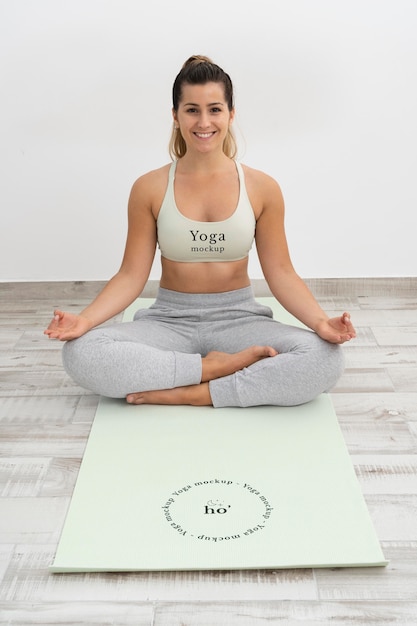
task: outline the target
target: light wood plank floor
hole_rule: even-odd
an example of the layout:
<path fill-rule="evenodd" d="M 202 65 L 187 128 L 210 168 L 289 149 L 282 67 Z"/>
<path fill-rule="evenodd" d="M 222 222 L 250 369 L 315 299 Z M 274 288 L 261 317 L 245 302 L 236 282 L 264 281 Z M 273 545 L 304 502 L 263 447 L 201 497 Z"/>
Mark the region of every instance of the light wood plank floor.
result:
<path fill-rule="evenodd" d="M 382 547 L 391 564 L 386 568 L 216 572 L 52 575 L 47 572 L 54 555 L 99 398 L 76 386 L 63 372 L 60 357 L 61 344 L 46 340 L 42 333 L 56 305 L 77 312 L 99 291 L 100 283 L 0 284 L 0 624 L 18 626 L 40 625 L 231 626 L 321 624 L 366 626 L 417 625 L 417 287 L 415 279 L 368 280 L 312 281 L 310 286 L 328 313 L 350 311 L 359 331 L 357 340 L 346 346 L 347 369 L 332 393 L 335 408 Z M 261 281 L 255 284 L 256 295 L 268 295 Z M 150 283 L 144 296 L 154 296 L 155 286 Z"/>

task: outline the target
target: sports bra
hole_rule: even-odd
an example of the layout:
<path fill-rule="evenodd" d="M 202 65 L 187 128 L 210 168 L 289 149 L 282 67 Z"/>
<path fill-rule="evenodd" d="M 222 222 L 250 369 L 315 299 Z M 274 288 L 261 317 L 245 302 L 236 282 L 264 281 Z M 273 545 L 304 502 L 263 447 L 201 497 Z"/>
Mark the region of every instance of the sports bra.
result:
<path fill-rule="evenodd" d="M 174 184 L 176 165 L 175 160 L 170 167 L 167 189 L 157 219 L 157 230 L 158 244 L 163 258 L 178 262 L 216 262 L 241 260 L 247 257 L 254 241 L 256 222 L 255 216 L 246 189 L 243 170 L 240 163 L 235 162 L 239 178 L 239 199 L 236 209 L 230 217 L 221 221 L 207 222 L 197 221 L 184 216 L 178 209 L 175 201 Z"/>

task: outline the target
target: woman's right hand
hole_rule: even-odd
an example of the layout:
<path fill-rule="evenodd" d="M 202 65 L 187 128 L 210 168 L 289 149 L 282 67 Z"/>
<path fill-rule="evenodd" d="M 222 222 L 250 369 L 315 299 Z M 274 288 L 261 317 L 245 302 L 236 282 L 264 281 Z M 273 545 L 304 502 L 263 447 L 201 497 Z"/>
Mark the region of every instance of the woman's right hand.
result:
<path fill-rule="evenodd" d="M 66 341 L 78 338 L 90 330 L 92 326 L 90 321 L 86 318 L 82 316 L 58 310 L 54 310 L 54 317 L 48 327 L 44 332 L 49 338 L 56 339 L 62 341 Z"/>

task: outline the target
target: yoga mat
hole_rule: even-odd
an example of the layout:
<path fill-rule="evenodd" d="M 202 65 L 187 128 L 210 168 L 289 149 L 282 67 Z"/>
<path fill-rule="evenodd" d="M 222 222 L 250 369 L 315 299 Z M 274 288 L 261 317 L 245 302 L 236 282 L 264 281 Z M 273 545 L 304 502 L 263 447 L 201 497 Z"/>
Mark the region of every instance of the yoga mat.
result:
<path fill-rule="evenodd" d="M 121 401 L 101 397 L 51 572 L 139 571 L 224 569 L 383 566 L 387 564 L 381 549 L 339 427 L 330 396 L 323 394 L 311 402 L 297 407 L 268 407 L 215 409 L 211 407 L 131 406 Z M 275 317 L 286 322 L 296 322 L 271 299 L 259 298 L 262 303 L 272 306 Z M 140 299 L 125 312 L 125 321 L 141 306 L 149 306 L 152 300 Z"/>

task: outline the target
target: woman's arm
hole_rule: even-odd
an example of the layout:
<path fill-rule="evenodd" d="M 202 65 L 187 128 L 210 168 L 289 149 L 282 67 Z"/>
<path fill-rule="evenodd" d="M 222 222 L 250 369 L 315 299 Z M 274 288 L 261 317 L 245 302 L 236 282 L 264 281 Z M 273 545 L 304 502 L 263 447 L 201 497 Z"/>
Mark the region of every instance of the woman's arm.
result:
<path fill-rule="evenodd" d="M 129 198 L 128 213 L 128 232 L 124 255 L 120 269 L 106 285 L 93 302 L 82 311 L 78 316 L 58 310 L 54 311 L 54 317 L 45 333 L 51 338 L 59 339 L 63 341 L 73 339 L 80 336 L 92 328 L 106 321 L 121 312 L 139 296 L 143 289 L 149 276 L 156 249 L 156 224 L 152 209 L 152 187 L 149 174 L 137 180 L 133 187 Z"/>
<path fill-rule="evenodd" d="M 339 317 L 330 319 L 320 306 L 307 286 L 296 272 L 292 264 L 285 233 L 284 218 L 285 211 L 283 198 L 279 186 L 272 178 L 261 173 L 257 173 L 258 202 L 262 197 L 262 205 L 256 228 L 256 243 L 259 259 L 266 280 L 271 291 L 276 298 L 287 310 L 308 327 L 312 329 L 323 338 L 334 343 L 342 343 L 349 340 L 355 336 L 355 332 L 350 320 L 350 315 L 346 313 Z"/>

